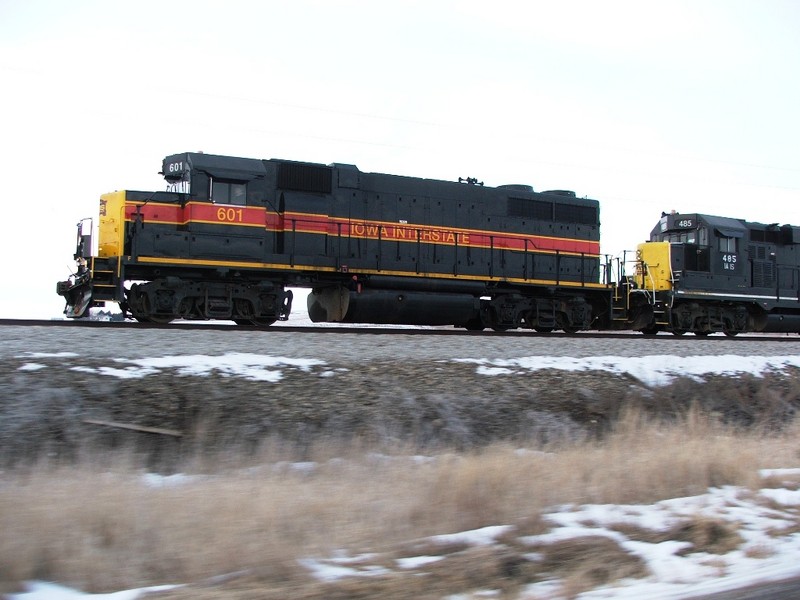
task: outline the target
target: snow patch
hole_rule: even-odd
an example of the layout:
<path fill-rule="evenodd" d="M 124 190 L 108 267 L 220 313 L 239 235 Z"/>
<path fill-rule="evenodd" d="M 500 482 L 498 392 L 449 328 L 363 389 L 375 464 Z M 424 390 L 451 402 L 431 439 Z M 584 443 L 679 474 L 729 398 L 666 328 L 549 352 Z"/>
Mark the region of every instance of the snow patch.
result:
<path fill-rule="evenodd" d="M 37 363 L 25 363 L 18 368 L 19 371 L 37 371 L 43 369 L 48 367 L 43 364 Z"/>
<path fill-rule="evenodd" d="M 62 586 L 50 583 L 38 581 L 26 582 L 26 591 L 21 593 L 8 595 L 10 600 L 134 600 L 148 593 L 171 590 L 182 586 L 171 585 L 153 586 L 102 594 L 87 594 Z"/>
<path fill-rule="evenodd" d="M 80 356 L 73 352 L 59 352 L 55 353 L 37 352 L 26 352 L 21 355 L 16 356 L 15 358 L 74 358 Z"/>
<path fill-rule="evenodd" d="M 298 359 L 246 353 L 230 353 L 219 356 L 203 355 L 186 355 L 133 359 L 114 358 L 117 363 L 130 365 L 122 368 L 105 366 L 97 367 L 77 366 L 69 367 L 74 371 L 105 375 L 120 378 L 141 378 L 158 374 L 168 369 L 175 370 L 179 376 L 207 376 L 216 372 L 225 377 L 239 377 L 253 381 L 260 381 L 274 383 L 280 381 L 283 376 L 282 370 L 288 368 L 309 372 L 313 367 L 325 365 L 324 361 L 313 359 Z M 333 371 L 325 371 L 324 376 L 333 376 Z"/>
<path fill-rule="evenodd" d="M 650 386 L 665 386 L 678 377 L 688 377 L 699 381 L 706 375 L 736 375 L 746 373 L 761 377 L 764 373 L 784 370 L 790 367 L 800 367 L 800 356 L 796 355 L 763 357 L 728 355 L 679 357 L 670 355 L 652 355 L 643 357 L 600 356 L 579 358 L 567 357 L 535 356 L 506 359 L 454 359 L 454 362 L 477 364 L 476 372 L 483 376 L 508 375 L 525 371 L 535 371 L 549 369 L 574 372 L 581 371 L 601 371 L 630 376 Z"/>

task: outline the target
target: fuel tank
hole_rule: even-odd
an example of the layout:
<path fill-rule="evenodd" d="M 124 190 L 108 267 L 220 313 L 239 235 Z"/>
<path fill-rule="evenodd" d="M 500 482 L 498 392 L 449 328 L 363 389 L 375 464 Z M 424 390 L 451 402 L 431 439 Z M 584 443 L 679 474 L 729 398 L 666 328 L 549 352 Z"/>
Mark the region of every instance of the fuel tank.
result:
<path fill-rule="evenodd" d="M 430 326 L 443 325 L 463 325 L 469 321 L 478 317 L 480 309 L 480 298 L 469 294 L 439 293 L 377 289 L 367 289 L 360 292 L 352 291 L 342 287 L 330 287 L 312 290 L 308 297 L 308 313 L 311 320 L 315 322 L 373 323 L 386 324 L 426 325 Z"/>

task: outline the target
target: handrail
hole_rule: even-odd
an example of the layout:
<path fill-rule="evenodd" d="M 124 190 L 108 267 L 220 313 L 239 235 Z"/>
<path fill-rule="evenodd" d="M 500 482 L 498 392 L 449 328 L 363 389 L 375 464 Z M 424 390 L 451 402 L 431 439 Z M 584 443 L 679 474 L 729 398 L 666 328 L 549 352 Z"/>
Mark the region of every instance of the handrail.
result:
<path fill-rule="evenodd" d="M 556 264 L 554 277 L 558 284 L 562 279 L 560 266 L 567 255 L 563 249 L 546 249 L 526 234 L 511 233 L 507 235 L 448 227 L 410 225 L 403 223 L 378 223 L 365 219 L 338 220 L 326 223 L 321 230 L 321 220 L 287 215 L 284 228 L 278 233 L 291 234 L 291 241 L 287 240 L 290 266 L 295 264 L 298 232 L 323 233 L 336 237 L 337 245 L 326 246 L 326 252 L 332 251 L 338 266 L 344 263 L 342 239 L 372 241 L 377 242 L 377 271 L 384 269 L 383 244 L 390 241 L 415 243 L 417 247 L 416 272 L 422 273 L 422 243 L 431 244 L 437 247 L 449 247 L 454 249 L 452 271 L 456 277 L 461 270 L 458 264 L 460 248 L 466 248 L 469 256 L 470 237 L 480 237 L 484 250 L 489 252 L 488 268 L 490 277 L 502 277 L 497 271 L 506 269 L 508 259 L 505 251 L 522 255 L 522 269 L 521 276 L 525 281 L 535 278 L 535 263 L 538 252 L 546 252 L 554 257 Z M 572 253 L 580 265 L 580 285 L 585 287 L 592 278 L 587 271 L 587 252 L 577 248 Z M 495 251 L 499 251 L 500 255 L 495 257 Z"/>

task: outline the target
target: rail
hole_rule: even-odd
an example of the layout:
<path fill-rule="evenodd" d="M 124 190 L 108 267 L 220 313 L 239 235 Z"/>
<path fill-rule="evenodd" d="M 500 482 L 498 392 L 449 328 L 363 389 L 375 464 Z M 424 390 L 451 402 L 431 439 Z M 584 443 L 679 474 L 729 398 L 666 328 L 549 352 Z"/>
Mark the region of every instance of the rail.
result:
<path fill-rule="evenodd" d="M 277 323 L 268 328 L 207 321 L 174 321 L 170 323 L 147 323 L 127 321 L 97 321 L 86 319 L 39 320 L 35 319 L 0 319 L 0 327 L 44 327 L 112 329 L 125 329 L 133 331 L 150 330 L 161 330 L 194 332 L 215 331 L 237 336 L 243 331 L 257 331 L 261 335 L 272 333 L 282 333 L 338 335 L 355 334 L 369 336 L 399 335 L 404 336 L 449 336 L 488 337 L 530 337 L 557 338 L 574 336 L 583 339 L 642 340 L 642 333 L 623 331 L 606 332 L 602 331 L 583 331 L 579 333 L 552 332 L 542 333 L 524 329 L 472 331 L 450 327 L 423 326 L 399 328 L 393 325 L 363 326 L 347 324 L 328 324 L 324 326 L 292 325 L 291 321 Z M 728 344 L 761 343 L 768 341 L 798 343 L 797 333 L 753 334 L 749 336 L 702 338 L 708 341 Z M 680 343 L 686 339 L 670 335 L 648 337 L 648 344 L 655 340 L 661 343 Z"/>

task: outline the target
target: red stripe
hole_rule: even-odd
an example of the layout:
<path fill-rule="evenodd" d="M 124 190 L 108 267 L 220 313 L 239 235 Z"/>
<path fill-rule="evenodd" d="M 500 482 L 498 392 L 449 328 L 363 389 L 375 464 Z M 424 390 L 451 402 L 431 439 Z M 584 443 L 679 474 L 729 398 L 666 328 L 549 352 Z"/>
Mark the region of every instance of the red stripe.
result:
<path fill-rule="evenodd" d="M 430 243 L 436 244 L 505 249 L 518 251 L 541 252 L 567 252 L 599 255 L 600 245 L 599 241 L 527 235 L 520 233 L 505 233 L 429 226 L 386 223 L 366 221 L 357 222 L 300 213 L 287 213 L 285 217 L 285 231 L 295 230 L 306 232 L 355 237 L 378 240 L 404 241 Z"/>
<path fill-rule="evenodd" d="M 267 223 L 266 212 L 264 208 L 229 205 L 216 205 L 205 203 L 188 203 L 184 206 L 164 204 L 125 204 L 125 218 L 129 221 L 133 221 L 140 217 L 146 222 L 155 222 L 169 224 L 183 225 L 193 222 L 247 225 L 266 227 Z"/>
<path fill-rule="evenodd" d="M 192 223 L 215 223 L 227 225 L 243 225 L 261 227 L 274 232 L 293 232 L 310 233 L 388 241 L 417 242 L 464 247 L 507 249 L 522 252 L 561 252 L 594 255 L 599 255 L 600 243 L 596 241 L 477 230 L 368 221 L 356 222 L 324 215 L 301 213 L 288 213 L 280 215 L 263 208 L 190 202 L 184 206 L 167 204 L 125 204 L 125 218 L 129 221 L 136 221 L 138 214 L 146 222 L 180 225 Z"/>

